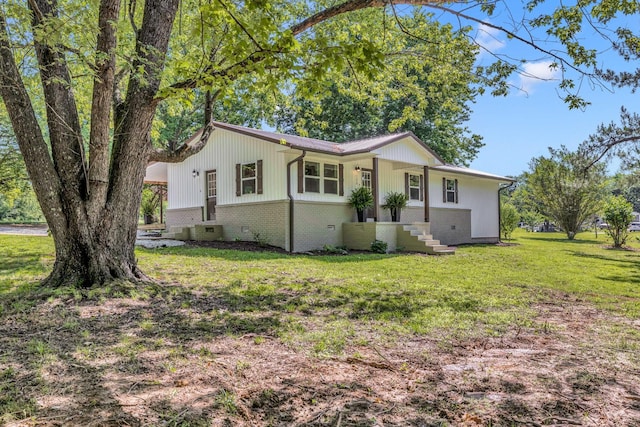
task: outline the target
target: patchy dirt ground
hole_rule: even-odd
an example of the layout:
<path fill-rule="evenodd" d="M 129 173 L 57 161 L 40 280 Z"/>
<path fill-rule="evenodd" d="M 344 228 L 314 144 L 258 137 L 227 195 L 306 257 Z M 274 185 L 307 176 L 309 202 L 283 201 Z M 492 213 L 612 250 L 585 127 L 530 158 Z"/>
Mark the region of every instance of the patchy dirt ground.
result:
<path fill-rule="evenodd" d="M 50 298 L 32 306 L 20 307 L 20 299 L 7 303 L 0 330 L 0 407 L 5 425 L 10 426 L 482 426 L 640 426 L 640 380 L 638 336 L 630 333 L 639 329 L 640 324 L 613 317 L 567 295 L 553 295 L 549 304 L 537 306 L 538 318 L 528 325 L 515 326 L 503 336 L 477 339 L 454 339 L 405 337 L 393 342 L 350 346 L 336 357 L 316 357 L 307 348 L 270 334 L 272 319 L 265 312 L 239 318 L 225 315 L 227 308 L 219 299 L 194 293 L 174 294 L 169 285 L 151 299 L 113 298 L 81 301 Z M 218 313 L 205 322 L 201 316 L 207 313 Z"/>

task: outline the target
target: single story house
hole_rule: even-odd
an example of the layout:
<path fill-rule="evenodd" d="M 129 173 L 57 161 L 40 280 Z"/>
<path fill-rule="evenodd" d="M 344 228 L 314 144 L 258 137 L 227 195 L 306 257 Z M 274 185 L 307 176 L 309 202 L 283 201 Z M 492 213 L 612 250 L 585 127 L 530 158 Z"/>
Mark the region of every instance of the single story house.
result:
<path fill-rule="evenodd" d="M 166 182 L 168 197 L 166 223 L 172 237 L 185 239 L 257 240 L 295 252 L 322 249 L 325 245 L 342 246 L 353 249 L 368 249 L 373 239 L 387 242 L 389 250 L 417 250 L 429 253 L 448 252 L 446 245 L 497 242 L 499 238 L 499 188 L 513 181 L 509 178 L 447 164 L 411 131 L 343 143 L 336 143 L 215 122 L 215 128 L 201 152 L 177 164 L 153 163 L 148 166 L 145 180 L 153 183 Z M 371 188 L 375 204 L 366 211 L 366 222 L 356 223 L 356 212 L 347 203 L 350 192 L 360 186 Z M 390 212 L 381 208 L 388 192 L 404 192 L 408 197 L 408 205 L 401 213 L 401 222 L 390 222 Z M 199 133 L 190 140 L 198 141 Z"/>

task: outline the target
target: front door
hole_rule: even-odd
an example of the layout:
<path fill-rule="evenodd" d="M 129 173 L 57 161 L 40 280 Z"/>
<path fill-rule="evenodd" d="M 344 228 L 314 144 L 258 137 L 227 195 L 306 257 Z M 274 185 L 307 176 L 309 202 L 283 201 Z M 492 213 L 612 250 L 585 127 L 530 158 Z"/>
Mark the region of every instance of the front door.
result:
<path fill-rule="evenodd" d="M 217 194 L 216 170 L 206 171 L 207 193 L 207 220 L 215 220 L 215 214 Z"/>
<path fill-rule="evenodd" d="M 373 193 L 372 169 L 361 169 L 361 185 L 369 189 Z M 368 218 L 374 218 L 374 211 L 373 207 L 369 207 L 364 210 L 364 218 L 365 222 Z"/>

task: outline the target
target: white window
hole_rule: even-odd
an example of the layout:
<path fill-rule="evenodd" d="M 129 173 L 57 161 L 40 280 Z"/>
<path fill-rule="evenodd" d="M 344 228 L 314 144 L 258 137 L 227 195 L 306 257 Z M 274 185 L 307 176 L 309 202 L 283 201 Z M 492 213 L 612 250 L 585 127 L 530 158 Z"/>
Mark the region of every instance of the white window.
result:
<path fill-rule="evenodd" d="M 367 170 L 362 170 L 361 173 L 361 182 L 362 186 L 372 190 L 372 175 L 371 171 Z"/>
<path fill-rule="evenodd" d="M 323 172 L 324 184 L 324 193 L 329 194 L 338 194 L 338 165 L 334 164 L 324 164 Z"/>
<path fill-rule="evenodd" d="M 252 163 L 242 164 L 241 171 L 241 187 L 243 195 L 248 194 L 252 194 L 256 193 L 257 186 L 257 182 L 256 163 L 254 162 Z"/>
<path fill-rule="evenodd" d="M 323 163 L 310 161 L 304 161 L 304 191 L 307 192 L 323 193 L 328 194 L 339 194 L 340 188 L 339 177 L 340 173 L 338 164 Z"/>
<path fill-rule="evenodd" d="M 409 200 L 421 200 L 421 175 L 409 174 L 409 180 L 408 184 L 409 190 Z"/>
<path fill-rule="evenodd" d="M 458 203 L 458 179 L 451 179 L 443 178 L 443 203 Z"/>
<path fill-rule="evenodd" d="M 313 192 L 320 193 L 320 163 L 314 162 L 305 161 L 305 165 L 304 169 L 305 175 L 305 192 Z"/>
<path fill-rule="evenodd" d="M 208 172 L 207 173 L 207 197 L 210 198 L 215 198 L 217 195 L 216 174 L 216 170 Z"/>

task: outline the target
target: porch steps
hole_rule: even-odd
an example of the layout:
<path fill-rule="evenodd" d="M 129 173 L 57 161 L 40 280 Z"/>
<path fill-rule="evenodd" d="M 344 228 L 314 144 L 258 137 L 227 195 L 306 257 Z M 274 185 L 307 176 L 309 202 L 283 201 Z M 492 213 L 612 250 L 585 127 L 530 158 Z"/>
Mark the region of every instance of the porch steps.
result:
<path fill-rule="evenodd" d="M 426 253 L 436 255 L 443 255 L 454 254 L 455 250 L 445 245 L 440 244 L 440 241 L 436 239 L 430 234 L 430 224 L 428 223 L 415 222 L 410 225 L 403 225 L 401 230 L 397 236 L 398 246 L 402 246 L 406 250 Z"/>

